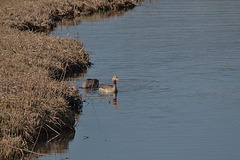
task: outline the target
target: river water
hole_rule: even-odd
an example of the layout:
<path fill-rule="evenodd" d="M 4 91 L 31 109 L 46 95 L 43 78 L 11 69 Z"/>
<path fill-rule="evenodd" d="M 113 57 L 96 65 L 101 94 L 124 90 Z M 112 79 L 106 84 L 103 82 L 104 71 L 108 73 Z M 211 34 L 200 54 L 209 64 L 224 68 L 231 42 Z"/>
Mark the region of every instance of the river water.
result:
<path fill-rule="evenodd" d="M 153 0 L 143 4 L 124 14 L 120 13 L 108 18 L 91 18 L 72 26 L 63 26 L 56 29 L 51 35 L 56 36 L 77 38 L 85 44 L 86 50 L 91 53 L 91 60 L 94 64 L 83 77 L 76 78 L 69 82 L 78 85 L 83 97 L 86 101 L 83 108 L 83 113 L 79 117 L 74 137 L 60 150 L 56 149 L 50 156 L 44 156 L 39 159 L 49 159 L 120 160 L 126 159 L 133 160 L 157 160 L 161 159 L 168 160 L 224 160 L 228 159 L 237 160 L 240 156 L 240 47 L 240 1 L 236 0 Z M 79 87 L 85 78 L 97 78 L 102 83 L 111 84 L 112 75 L 117 75 L 120 80 L 117 84 L 119 92 L 115 103 L 112 97 L 104 97 L 99 95 L 98 90 L 87 94 Z"/>

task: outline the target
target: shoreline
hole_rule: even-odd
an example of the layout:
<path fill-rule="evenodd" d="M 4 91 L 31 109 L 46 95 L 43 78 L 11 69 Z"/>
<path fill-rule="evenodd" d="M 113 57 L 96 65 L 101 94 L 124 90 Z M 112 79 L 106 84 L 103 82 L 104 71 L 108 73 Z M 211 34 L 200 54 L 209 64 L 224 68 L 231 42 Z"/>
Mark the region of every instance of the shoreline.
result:
<path fill-rule="evenodd" d="M 50 32 L 57 26 L 58 23 L 76 18 L 81 19 L 81 16 L 85 16 L 110 11 L 116 11 L 133 9 L 135 6 L 135 1 L 127 0 L 118 1 L 118 0 L 81 1 L 73 0 L 70 1 L 66 0 L 62 1 L 58 0 L 42 0 L 38 1 L 28 0 L 24 1 L 18 0 L 0 0 L 1 4 L 0 9 L 0 52 L 1 56 L 0 61 L 0 133 L 0 159 L 20 159 L 33 152 L 39 137 L 44 135 L 57 134 L 67 130 L 74 130 L 75 120 L 75 115 L 80 113 L 82 102 L 81 98 L 76 87 L 64 82 L 66 75 L 81 72 L 85 70 L 91 65 L 89 55 L 84 49 L 84 45 L 80 42 L 71 38 L 66 38 L 50 37 L 46 34 Z"/>

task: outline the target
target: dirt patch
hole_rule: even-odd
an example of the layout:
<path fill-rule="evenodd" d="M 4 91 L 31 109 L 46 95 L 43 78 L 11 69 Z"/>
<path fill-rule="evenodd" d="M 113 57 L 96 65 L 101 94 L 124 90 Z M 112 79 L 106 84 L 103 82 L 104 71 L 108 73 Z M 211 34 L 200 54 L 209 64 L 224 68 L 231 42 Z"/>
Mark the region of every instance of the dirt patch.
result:
<path fill-rule="evenodd" d="M 66 75 L 87 69 L 90 64 L 89 59 L 89 55 L 84 49 L 83 44 L 76 40 L 69 38 L 48 37 L 46 33 L 50 32 L 59 22 L 99 12 L 130 9 L 135 6 L 133 2 L 128 0 L 97 0 L 35 0 L 0 0 L 0 76 L 0 159 L 16 159 L 23 158 L 27 151 L 33 151 L 39 136 L 53 133 L 58 134 L 65 130 L 74 130 L 75 118 L 76 111 L 80 112 L 82 104 L 81 98 L 76 87 L 68 84 L 64 81 Z"/>

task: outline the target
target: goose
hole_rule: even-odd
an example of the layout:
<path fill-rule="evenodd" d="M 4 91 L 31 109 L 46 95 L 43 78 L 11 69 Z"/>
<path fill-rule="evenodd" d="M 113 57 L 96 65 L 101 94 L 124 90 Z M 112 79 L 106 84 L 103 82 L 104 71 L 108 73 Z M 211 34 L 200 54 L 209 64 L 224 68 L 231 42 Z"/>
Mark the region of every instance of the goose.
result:
<path fill-rule="evenodd" d="M 113 85 L 101 84 L 99 86 L 99 92 L 104 94 L 111 93 L 117 93 L 118 92 L 116 84 L 116 81 L 120 81 L 119 80 L 117 76 L 113 76 L 112 81 Z"/>
<path fill-rule="evenodd" d="M 89 88 L 98 88 L 99 86 L 99 80 L 97 79 L 86 79 L 82 84 L 82 88 L 86 88 L 84 89 Z"/>

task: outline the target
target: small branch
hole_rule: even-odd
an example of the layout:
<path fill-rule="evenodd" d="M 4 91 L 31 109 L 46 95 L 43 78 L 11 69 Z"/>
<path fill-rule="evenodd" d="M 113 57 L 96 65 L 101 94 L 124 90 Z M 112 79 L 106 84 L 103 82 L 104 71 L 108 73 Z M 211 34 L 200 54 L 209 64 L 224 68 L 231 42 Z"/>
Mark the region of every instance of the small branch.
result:
<path fill-rule="evenodd" d="M 57 134 L 60 135 L 60 133 L 55 130 L 47 124 L 45 124 L 46 126 Z"/>
<path fill-rule="evenodd" d="M 40 127 L 36 140 L 32 148 L 32 153 L 35 148 L 36 144 L 38 141 L 40 134 L 41 131 L 43 126 L 43 122 L 42 125 Z M 29 160 L 31 157 L 30 155 Z"/>
<path fill-rule="evenodd" d="M 59 136 L 61 135 L 57 135 L 55 136 L 46 142 L 48 143 L 52 141 L 58 137 Z"/>

